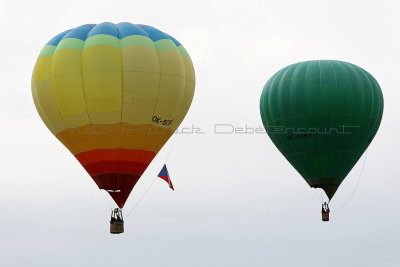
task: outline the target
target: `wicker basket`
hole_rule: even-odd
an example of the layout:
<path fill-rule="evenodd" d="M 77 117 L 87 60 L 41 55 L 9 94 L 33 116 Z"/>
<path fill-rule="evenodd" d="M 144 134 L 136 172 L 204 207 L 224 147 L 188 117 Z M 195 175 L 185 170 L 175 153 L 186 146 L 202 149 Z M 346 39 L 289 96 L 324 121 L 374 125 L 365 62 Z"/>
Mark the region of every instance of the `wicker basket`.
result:
<path fill-rule="evenodd" d="M 322 221 L 329 221 L 329 212 L 322 212 Z"/>
<path fill-rule="evenodd" d="M 113 221 L 115 222 L 110 222 L 110 233 L 113 234 L 119 234 L 124 232 L 124 222 L 122 221 Z"/>

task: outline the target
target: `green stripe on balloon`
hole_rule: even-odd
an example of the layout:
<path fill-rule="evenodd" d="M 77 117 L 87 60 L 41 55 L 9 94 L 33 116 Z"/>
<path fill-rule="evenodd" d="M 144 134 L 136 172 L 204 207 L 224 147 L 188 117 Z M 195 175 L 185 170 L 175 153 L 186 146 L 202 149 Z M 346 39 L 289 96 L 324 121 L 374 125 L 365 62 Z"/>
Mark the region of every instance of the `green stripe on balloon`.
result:
<path fill-rule="evenodd" d="M 117 38 L 113 36 L 105 34 L 99 34 L 88 38 L 84 43 L 84 49 L 92 46 L 101 45 L 113 46 L 117 48 L 120 48 L 120 40 Z"/>
<path fill-rule="evenodd" d="M 53 56 L 55 52 L 56 46 L 52 45 L 48 45 L 44 46 L 39 55 L 40 56 Z"/>
<path fill-rule="evenodd" d="M 169 39 L 162 39 L 155 42 L 156 49 L 159 51 L 168 50 L 178 50 L 178 49 L 173 41 Z"/>
<path fill-rule="evenodd" d="M 120 45 L 121 49 L 134 46 L 144 46 L 149 47 L 155 49 L 155 46 L 153 41 L 149 38 L 145 36 L 139 35 L 131 35 L 133 36 L 128 36 L 122 39 Z"/>
<path fill-rule="evenodd" d="M 179 51 L 183 58 L 184 57 L 189 57 L 189 55 L 186 49 L 182 46 L 178 46 Z"/>
<path fill-rule="evenodd" d="M 57 44 L 56 51 L 64 49 L 71 49 L 82 50 L 84 45 L 84 41 L 79 39 L 73 38 L 65 38 L 67 39 L 63 39 L 58 45 Z"/>

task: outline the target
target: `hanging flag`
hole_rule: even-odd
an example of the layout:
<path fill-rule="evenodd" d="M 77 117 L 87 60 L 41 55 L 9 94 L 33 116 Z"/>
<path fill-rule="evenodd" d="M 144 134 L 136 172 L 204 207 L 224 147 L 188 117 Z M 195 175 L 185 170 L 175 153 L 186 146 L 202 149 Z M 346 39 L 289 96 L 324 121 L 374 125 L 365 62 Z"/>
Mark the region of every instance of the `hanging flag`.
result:
<path fill-rule="evenodd" d="M 174 188 L 170 179 L 168 171 L 166 166 L 165 164 L 158 175 L 158 177 L 159 177 L 164 180 L 168 183 L 170 188 L 173 190 L 174 190 Z"/>

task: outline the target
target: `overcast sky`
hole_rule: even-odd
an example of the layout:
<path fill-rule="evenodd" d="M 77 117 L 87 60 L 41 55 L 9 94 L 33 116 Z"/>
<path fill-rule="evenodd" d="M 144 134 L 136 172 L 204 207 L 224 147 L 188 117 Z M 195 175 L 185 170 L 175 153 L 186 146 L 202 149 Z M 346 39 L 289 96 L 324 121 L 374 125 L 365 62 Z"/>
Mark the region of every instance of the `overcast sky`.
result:
<path fill-rule="evenodd" d="M 344 1 L 340 0 L 300 1 L 173 1 L 12 1 L 0 0 L 0 50 L 1 96 L 0 101 L 2 130 L 0 134 L 1 145 L 0 208 L 0 266 L 110 266 L 116 264 L 123 266 L 327 266 L 400 266 L 400 215 L 398 204 L 400 189 L 399 145 L 400 49 L 400 5 L 398 1 Z M 178 134 L 167 162 L 176 191 L 171 191 L 163 180 L 157 180 L 125 223 L 126 232 L 121 235 L 109 235 L 110 198 L 98 188 L 78 162 L 49 131 L 40 120 L 33 103 L 30 84 L 32 70 L 40 50 L 51 37 L 65 30 L 85 23 L 116 22 L 125 21 L 153 26 L 175 37 L 185 46 L 193 61 L 196 73 L 196 90 L 192 105 L 182 127 L 201 127 L 203 134 Z M 274 146 L 266 134 L 214 134 L 215 124 L 233 124 L 237 127 L 260 127 L 259 98 L 264 84 L 276 71 L 292 63 L 313 59 L 335 59 L 351 62 L 369 71 L 379 82 L 384 95 L 385 109 L 380 130 L 369 148 L 362 176 L 354 195 L 344 208 L 332 213 L 330 223 L 321 223 L 319 192 L 310 188 Z M 124 210 L 128 213 L 153 181 L 165 160 L 171 145 L 170 141 L 158 155 L 132 192 Z M 364 160 L 363 156 L 339 189 L 331 206 L 334 211 L 348 200 L 357 183 Z"/>

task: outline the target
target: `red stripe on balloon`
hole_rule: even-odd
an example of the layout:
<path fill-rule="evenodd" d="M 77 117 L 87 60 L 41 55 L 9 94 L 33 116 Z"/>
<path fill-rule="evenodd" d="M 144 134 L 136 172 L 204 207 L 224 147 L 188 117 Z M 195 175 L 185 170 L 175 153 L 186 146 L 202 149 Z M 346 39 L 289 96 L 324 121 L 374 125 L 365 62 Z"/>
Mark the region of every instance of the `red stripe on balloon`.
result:
<path fill-rule="evenodd" d="M 100 188 L 108 191 L 120 208 L 123 207 L 132 189 L 146 169 L 156 155 L 153 151 L 149 151 L 132 149 L 97 149 L 95 150 L 80 153 L 75 156 Z"/>
<path fill-rule="evenodd" d="M 76 155 L 75 156 L 82 165 L 87 165 L 85 164 L 101 161 L 113 161 L 117 160 L 126 161 L 130 161 L 143 162 L 148 163 L 152 161 L 156 154 L 152 151 L 141 150 L 135 149 L 126 149 L 119 148 L 115 149 L 98 149 L 90 151 L 82 152 Z"/>
<path fill-rule="evenodd" d="M 146 169 L 150 162 L 146 163 L 142 162 L 130 161 L 101 161 L 83 165 L 86 170 L 92 177 L 101 174 L 110 173 L 133 174 L 138 175 L 142 175 Z"/>

